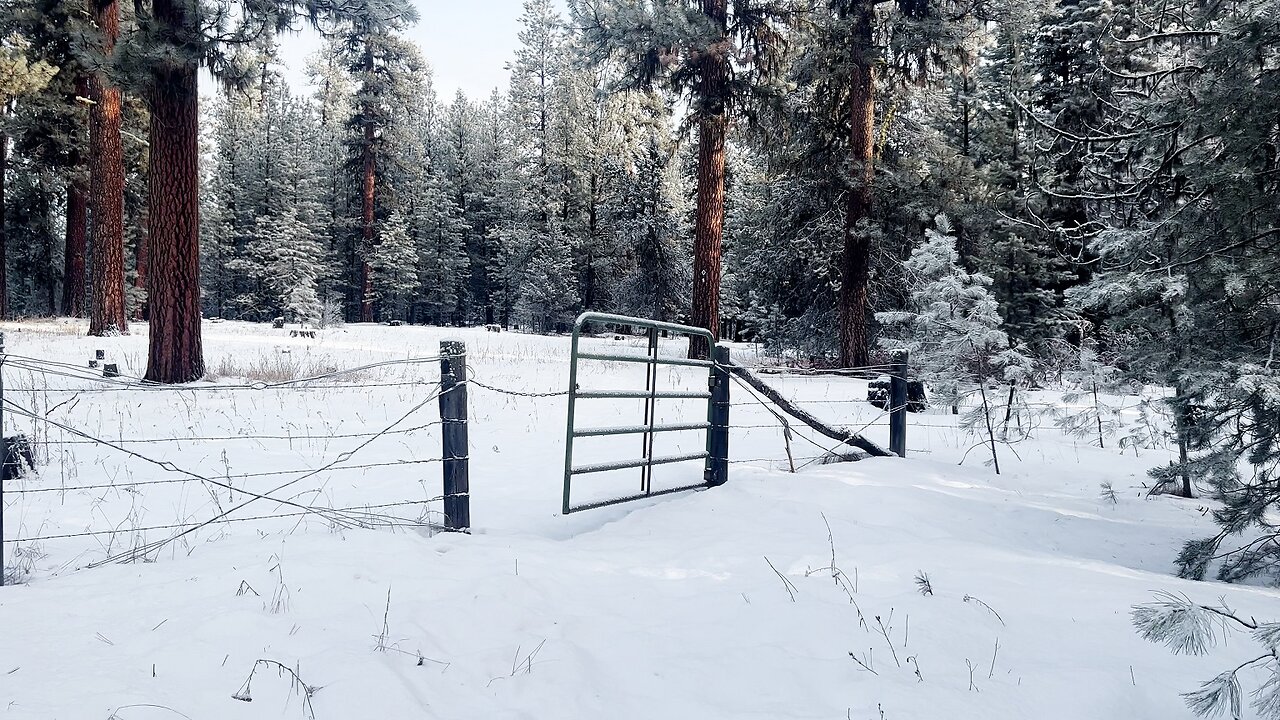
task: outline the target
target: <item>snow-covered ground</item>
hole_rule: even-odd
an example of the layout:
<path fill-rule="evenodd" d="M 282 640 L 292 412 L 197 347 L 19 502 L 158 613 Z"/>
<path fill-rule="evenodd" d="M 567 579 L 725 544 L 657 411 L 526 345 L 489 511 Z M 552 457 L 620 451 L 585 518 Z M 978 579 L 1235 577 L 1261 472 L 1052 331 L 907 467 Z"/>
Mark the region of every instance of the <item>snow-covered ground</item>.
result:
<path fill-rule="evenodd" d="M 807 461 L 834 443 L 799 429 L 791 447 L 799 472 L 790 473 L 782 435 L 770 412 L 735 385 L 729 484 L 561 517 L 566 401 L 469 387 L 473 535 L 437 534 L 410 528 L 355 529 L 296 511 L 297 505 L 359 509 L 412 521 L 439 518 L 441 482 L 435 363 L 386 365 L 288 390 L 243 384 L 434 355 L 445 336 L 466 341 L 471 377 L 492 387 L 531 393 L 562 391 L 568 383 L 568 338 L 434 328 L 350 326 L 303 340 L 257 324 L 205 324 L 206 359 L 224 389 L 71 391 L 101 386 L 52 361 L 82 366 L 98 347 L 129 376 L 145 364 L 145 326 L 126 338 L 88 339 L 72 321 L 0 325 L 13 358 L 4 370 L 5 400 L 73 430 L 38 423 L 6 407 L 5 428 L 36 437 L 40 473 L 5 485 L 6 562 L 23 583 L 0 589 L 0 716 L 38 719 L 281 718 L 855 718 L 859 720 L 1188 717 L 1179 695 L 1249 654 L 1249 647 L 1226 644 L 1211 658 L 1175 657 L 1132 632 L 1128 609 L 1163 589 L 1269 620 L 1277 608 L 1275 590 L 1180 581 L 1170 575 L 1181 542 L 1212 532 L 1203 502 L 1144 498 L 1145 469 L 1170 457 L 1164 450 L 1100 449 L 1056 431 L 1048 420 L 1002 457 L 999 477 L 953 415 L 912 415 L 908 458 L 828 465 Z M 821 417 L 887 441 L 886 420 L 864 400 L 864 381 L 771 375 L 768 381 Z M 89 565 L 156 541 L 248 501 L 230 517 L 287 516 L 204 527 L 131 564 Z M 645 369 L 639 364 L 593 363 L 579 376 L 582 388 L 643 388 Z M 637 424 L 640 402 L 581 401 L 578 426 Z M 577 478 L 575 500 L 635 492 L 639 470 Z M 638 436 L 579 441 L 577 463 L 639 457 Z M 657 468 L 654 487 L 698 482 L 697 462 Z M 658 422 L 700 421 L 704 403 L 662 402 Z M 702 450 L 698 433 L 661 435 L 657 455 Z M 704 371 L 663 369 L 665 389 L 706 387 Z M 584 339 L 584 349 L 643 353 L 642 339 Z M 279 662 L 314 689 L 309 701 L 279 666 Z M 1060 405 L 1058 394 L 1041 392 L 1031 402 Z M 118 448 L 88 443 L 77 432 L 112 441 Z M 1117 491 L 1115 502 L 1099 495 L 1104 481 Z M 187 483 L 175 468 L 210 479 Z M 741 346 L 734 357 L 752 361 L 753 348 Z M 255 492 L 295 504 L 252 500 Z"/>

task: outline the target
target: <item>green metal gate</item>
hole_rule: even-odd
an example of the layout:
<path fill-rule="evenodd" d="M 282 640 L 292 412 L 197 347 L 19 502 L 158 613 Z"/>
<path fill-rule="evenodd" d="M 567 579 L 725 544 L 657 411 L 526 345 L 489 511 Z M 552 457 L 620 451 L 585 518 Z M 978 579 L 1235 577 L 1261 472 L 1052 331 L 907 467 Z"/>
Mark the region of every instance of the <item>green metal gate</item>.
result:
<path fill-rule="evenodd" d="M 573 328 L 562 510 L 565 514 L 643 498 L 723 484 L 727 479 L 729 387 L 727 367 L 727 349 L 717 346 L 711 333 L 704 329 L 631 317 L 597 313 L 585 313 L 578 317 Z M 581 331 L 587 323 L 617 324 L 647 329 L 648 351 L 644 356 L 580 351 Z M 646 367 L 646 387 L 642 390 L 583 390 L 578 387 L 580 361 L 644 363 Z M 573 477 L 634 468 L 640 468 L 639 489 L 637 493 L 575 505 L 571 496 Z M 576 407 L 579 400 L 607 401 L 621 399 L 644 399 L 644 416 L 641 424 L 610 427 L 579 428 L 575 426 Z M 576 438 L 639 435 L 642 449 L 640 458 L 574 466 L 574 442 Z M 712 349 L 713 361 L 659 356 L 658 337 L 664 330 L 668 334 L 703 338 Z M 665 365 L 704 368 L 708 370 L 708 390 L 658 390 L 658 368 Z M 655 490 L 652 483 L 654 466 L 704 460 L 703 482 Z M 657 402 L 672 399 L 705 399 L 707 403 L 706 421 L 656 424 Z M 655 456 L 653 452 L 655 434 L 698 430 L 706 432 L 706 450 L 694 453 Z"/>

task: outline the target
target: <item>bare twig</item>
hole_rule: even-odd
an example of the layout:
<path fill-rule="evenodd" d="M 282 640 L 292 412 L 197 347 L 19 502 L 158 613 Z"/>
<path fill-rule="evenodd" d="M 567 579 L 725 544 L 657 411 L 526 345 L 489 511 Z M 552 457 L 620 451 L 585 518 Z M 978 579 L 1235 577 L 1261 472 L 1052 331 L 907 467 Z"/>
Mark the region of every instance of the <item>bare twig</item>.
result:
<path fill-rule="evenodd" d="M 967 594 L 963 598 L 964 602 L 975 602 L 979 604 L 989 611 L 1000 622 L 1002 626 L 1006 625 L 1000 615 L 988 604 L 976 597 Z"/>
<path fill-rule="evenodd" d="M 784 584 L 784 587 L 788 593 L 792 602 L 797 601 L 795 596 L 798 591 L 794 584 L 781 573 L 777 569 L 767 557 L 766 555 L 764 558 L 769 566 Z"/>
<path fill-rule="evenodd" d="M 866 662 L 856 656 L 853 652 L 849 652 L 848 654 L 850 658 L 854 660 L 862 669 L 875 675 L 878 675 L 871 665 L 869 660 Z M 871 651 L 869 648 L 869 654 Z"/>

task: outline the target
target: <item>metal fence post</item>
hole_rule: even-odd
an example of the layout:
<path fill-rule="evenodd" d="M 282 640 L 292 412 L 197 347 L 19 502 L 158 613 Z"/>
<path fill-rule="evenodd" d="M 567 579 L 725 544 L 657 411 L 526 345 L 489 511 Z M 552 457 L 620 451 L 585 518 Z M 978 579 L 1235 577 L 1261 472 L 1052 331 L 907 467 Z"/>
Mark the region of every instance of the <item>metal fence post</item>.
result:
<path fill-rule="evenodd" d="M 459 340 L 443 340 L 441 344 L 441 371 L 439 405 L 442 424 L 443 462 L 443 480 L 445 527 L 451 530 L 467 530 L 470 526 L 469 495 L 469 460 L 467 414 L 466 360 L 465 344 Z"/>
<path fill-rule="evenodd" d="M 709 401 L 708 418 L 709 427 L 707 444 L 708 454 L 705 473 L 706 484 L 712 487 L 722 485 L 727 481 L 729 442 L 730 387 L 728 366 L 730 362 L 729 351 L 727 347 L 717 345 L 712 348 L 712 358 L 715 363 L 710 370 L 710 387 L 711 397 Z"/>
<path fill-rule="evenodd" d="M 907 450 L 906 437 L 907 425 L 908 383 L 908 353 L 905 349 L 892 352 L 890 379 L 889 400 L 890 416 L 890 451 L 905 459 Z"/>

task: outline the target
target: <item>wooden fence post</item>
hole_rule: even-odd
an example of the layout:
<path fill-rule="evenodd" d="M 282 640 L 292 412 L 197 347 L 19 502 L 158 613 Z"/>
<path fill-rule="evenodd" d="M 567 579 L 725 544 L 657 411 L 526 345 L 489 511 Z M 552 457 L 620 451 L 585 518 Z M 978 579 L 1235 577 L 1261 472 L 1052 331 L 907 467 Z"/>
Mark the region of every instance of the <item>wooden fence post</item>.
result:
<path fill-rule="evenodd" d="M 898 350 L 892 353 L 889 396 L 890 420 L 890 451 L 905 459 L 907 450 L 906 440 L 908 393 L 908 351 Z"/>
<path fill-rule="evenodd" d="M 441 369 L 439 404 L 442 424 L 444 513 L 446 529 L 465 531 L 470 528 L 469 489 L 469 460 L 467 416 L 466 355 L 465 344 L 459 340 L 445 340 L 440 343 Z"/>
<path fill-rule="evenodd" d="M 729 444 L 729 413 L 730 409 L 729 348 L 715 345 L 712 350 L 712 358 L 715 363 L 710 372 L 711 395 L 708 414 L 709 429 L 708 438 L 708 457 L 706 463 L 705 478 L 707 485 L 712 487 L 722 485 L 727 481 Z"/>

